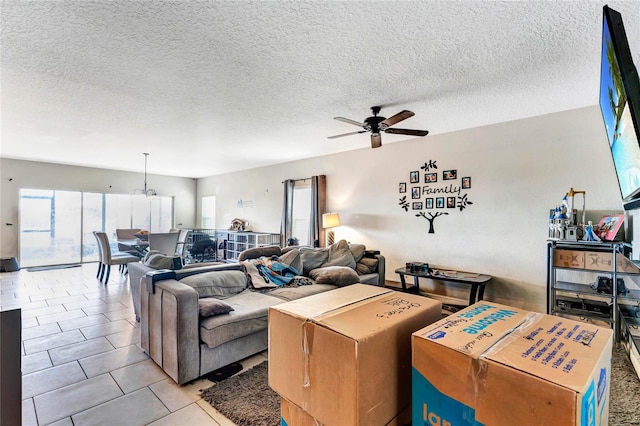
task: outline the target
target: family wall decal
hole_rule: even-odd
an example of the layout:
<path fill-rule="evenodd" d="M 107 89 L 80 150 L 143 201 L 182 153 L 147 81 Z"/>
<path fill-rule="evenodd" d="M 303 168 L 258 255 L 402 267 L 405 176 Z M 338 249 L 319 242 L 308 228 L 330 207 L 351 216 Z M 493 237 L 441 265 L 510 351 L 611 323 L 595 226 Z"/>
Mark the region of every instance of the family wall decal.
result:
<path fill-rule="evenodd" d="M 449 215 L 449 209 L 457 209 L 461 212 L 474 203 L 468 200 L 468 193 L 463 191 L 471 190 L 471 176 L 462 177 L 458 183 L 458 169 L 444 169 L 440 175 L 438 171 L 437 161 L 430 159 L 421 166 L 423 177 L 421 180 L 421 171 L 409 171 L 409 181 L 399 182 L 399 193 L 403 194 L 399 199 L 399 206 L 406 212 L 413 211 L 416 217 L 422 217 L 429 222 L 429 233 L 435 233 L 434 226 L 434 220 L 439 216 Z M 408 200 L 409 193 L 412 197 Z M 442 183 L 438 183 L 440 178 Z"/>

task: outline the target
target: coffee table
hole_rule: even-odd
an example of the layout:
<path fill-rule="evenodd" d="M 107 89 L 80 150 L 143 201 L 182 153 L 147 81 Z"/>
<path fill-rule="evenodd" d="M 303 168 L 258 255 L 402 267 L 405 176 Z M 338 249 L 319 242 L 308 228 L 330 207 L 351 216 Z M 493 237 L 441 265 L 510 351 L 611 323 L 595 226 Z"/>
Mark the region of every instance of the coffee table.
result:
<path fill-rule="evenodd" d="M 408 291 L 406 284 L 405 276 L 412 276 L 414 281 L 415 288 L 415 292 L 419 294 L 419 278 L 424 278 L 433 280 L 437 280 L 445 282 L 452 282 L 470 285 L 470 292 L 468 302 L 469 306 L 479 300 L 483 300 L 484 289 L 486 285 L 493 277 L 489 275 L 474 273 L 475 272 L 454 271 L 444 268 L 436 268 L 430 269 L 430 272 L 416 271 L 412 271 L 402 266 L 394 271 L 399 274 L 402 286 L 402 290 L 406 292 Z"/>

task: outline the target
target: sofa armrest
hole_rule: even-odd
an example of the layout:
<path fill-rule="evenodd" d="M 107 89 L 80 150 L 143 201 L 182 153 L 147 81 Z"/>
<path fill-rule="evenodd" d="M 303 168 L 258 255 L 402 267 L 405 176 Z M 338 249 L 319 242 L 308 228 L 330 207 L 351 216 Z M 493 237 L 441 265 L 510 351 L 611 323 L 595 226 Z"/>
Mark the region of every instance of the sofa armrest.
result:
<path fill-rule="evenodd" d="M 385 285 L 385 277 L 386 269 L 385 258 L 383 255 L 379 254 L 375 254 L 374 257 L 379 260 L 378 261 L 378 265 L 377 269 L 378 277 L 379 282 L 378 283 L 379 286 L 384 287 Z"/>
<path fill-rule="evenodd" d="M 183 384 L 200 376 L 200 348 L 199 327 L 198 294 L 194 288 L 173 279 L 166 279 L 154 282 L 155 289 L 153 293 L 146 291 L 141 291 L 141 347 L 177 384 Z M 153 280 L 153 274 L 149 274 L 144 278 L 149 281 Z"/>

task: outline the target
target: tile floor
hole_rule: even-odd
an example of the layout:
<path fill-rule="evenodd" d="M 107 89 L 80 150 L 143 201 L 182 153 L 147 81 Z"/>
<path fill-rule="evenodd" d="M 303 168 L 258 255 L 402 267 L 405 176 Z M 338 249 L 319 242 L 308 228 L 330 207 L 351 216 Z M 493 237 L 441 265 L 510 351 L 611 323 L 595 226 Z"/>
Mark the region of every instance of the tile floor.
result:
<path fill-rule="evenodd" d="M 101 283 L 95 278 L 97 264 L 87 264 L 80 267 L 34 272 L 22 271 L 0 274 L 0 310 L 22 308 L 22 409 L 23 425 L 154 425 L 215 425 L 226 426 L 235 425 L 199 397 L 200 390 L 211 386 L 212 382 L 202 379 L 183 386 L 176 385 L 139 347 L 139 325 L 135 320 L 127 278 L 113 269 L 108 286 Z M 246 369 L 266 360 L 266 352 L 241 362 Z"/>

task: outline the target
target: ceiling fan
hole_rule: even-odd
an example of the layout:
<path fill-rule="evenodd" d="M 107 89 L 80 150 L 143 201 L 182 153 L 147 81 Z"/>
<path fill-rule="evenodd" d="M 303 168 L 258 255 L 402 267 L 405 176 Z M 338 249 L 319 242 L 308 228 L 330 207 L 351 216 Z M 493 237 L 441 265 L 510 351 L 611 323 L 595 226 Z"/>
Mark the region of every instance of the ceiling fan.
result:
<path fill-rule="evenodd" d="M 381 132 L 395 134 L 399 134 L 415 136 L 426 136 L 429 132 L 425 130 L 419 130 L 391 128 L 394 124 L 416 115 L 412 111 L 404 110 L 388 118 L 377 116 L 381 109 L 380 105 L 371 107 L 374 116 L 366 118 L 363 123 L 342 117 L 334 117 L 334 119 L 358 126 L 363 128 L 364 130 L 337 135 L 328 137 L 328 139 L 332 139 L 367 132 L 371 132 L 371 148 L 377 148 L 382 145 Z"/>

